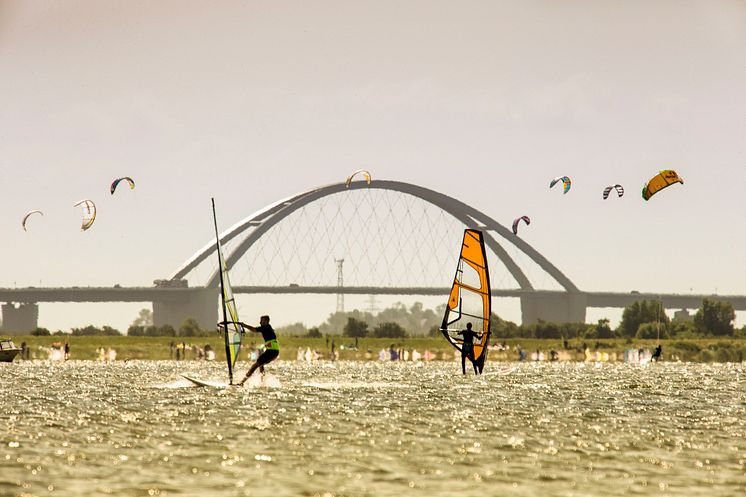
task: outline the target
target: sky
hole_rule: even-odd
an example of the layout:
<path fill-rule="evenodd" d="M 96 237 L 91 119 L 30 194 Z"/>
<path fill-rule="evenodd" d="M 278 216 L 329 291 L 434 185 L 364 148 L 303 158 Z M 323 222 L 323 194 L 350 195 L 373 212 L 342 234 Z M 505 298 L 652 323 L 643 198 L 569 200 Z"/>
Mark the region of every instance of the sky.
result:
<path fill-rule="evenodd" d="M 0 0 L 0 251 L 0 287 L 47 286 L 148 286 L 171 273 L 213 236 L 209 197 L 220 198 L 221 225 L 226 227 L 277 200 L 314 187 L 339 182 L 357 168 L 369 169 L 375 178 L 415 183 L 466 202 L 508 226 L 517 215 L 529 214 L 533 224 L 521 236 L 583 290 L 746 294 L 744 199 L 746 169 L 746 2 L 733 0 L 607 1 L 317 1 L 69 1 Z M 143 304 L 41 304 L 40 325 L 53 329 L 106 324 L 125 330 Z M 267 300 L 256 307 L 277 309 L 273 323 L 319 324 L 336 306 L 332 295 L 312 310 Z M 684 180 L 645 203 L 638 192 L 659 169 L 675 169 Z M 80 211 L 71 204 L 86 197 L 97 201 L 100 216 L 91 230 L 80 232 Z M 107 190 L 113 178 L 128 175 L 136 180 L 137 188 L 112 197 Z M 574 185 L 567 196 L 548 188 L 551 178 L 570 175 Z M 604 186 L 622 183 L 628 192 L 620 199 L 601 200 Z M 21 229 L 21 217 L 33 208 L 44 211 L 27 233 Z"/>

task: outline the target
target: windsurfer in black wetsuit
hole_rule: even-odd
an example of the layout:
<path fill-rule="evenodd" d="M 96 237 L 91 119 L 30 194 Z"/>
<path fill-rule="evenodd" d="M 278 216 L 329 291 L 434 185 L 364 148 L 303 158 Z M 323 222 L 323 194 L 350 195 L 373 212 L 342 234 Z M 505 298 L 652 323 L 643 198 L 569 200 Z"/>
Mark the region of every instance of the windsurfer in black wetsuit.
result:
<path fill-rule="evenodd" d="M 268 315 L 260 316 L 260 326 L 256 327 L 240 322 L 238 323 L 244 330 L 247 329 L 253 332 L 261 333 L 264 340 L 266 349 L 256 360 L 252 365 L 245 376 L 237 385 L 242 386 L 252 375 L 256 369 L 260 369 L 260 373 L 264 373 L 264 365 L 268 364 L 279 356 L 279 344 L 275 333 L 272 327 L 269 323 L 270 319 Z"/>
<path fill-rule="evenodd" d="M 461 351 L 462 357 L 462 371 L 464 375 L 466 374 L 465 369 L 465 362 L 468 357 L 474 368 L 475 375 L 480 373 L 474 354 L 474 338 L 476 337 L 481 338 L 481 336 L 472 330 L 472 325 L 469 321 L 466 326 L 466 330 L 459 331 L 458 334 L 463 336 L 463 342 Z"/>
<path fill-rule="evenodd" d="M 662 346 L 659 344 L 654 350 L 654 352 L 651 357 L 651 362 L 656 362 L 660 360 L 662 352 Z"/>

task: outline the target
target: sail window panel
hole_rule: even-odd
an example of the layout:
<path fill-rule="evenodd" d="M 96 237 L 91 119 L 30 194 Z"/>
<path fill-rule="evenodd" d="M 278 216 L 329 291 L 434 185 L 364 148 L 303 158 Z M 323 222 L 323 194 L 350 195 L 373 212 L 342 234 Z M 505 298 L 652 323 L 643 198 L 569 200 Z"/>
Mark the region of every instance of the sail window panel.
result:
<path fill-rule="evenodd" d="M 480 290 L 482 289 L 482 279 L 480 274 L 475 267 L 473 267 L 468 261 L 461 261 L 460 267 L 461 271 L 459 273 L 458 278 L 461 284 L 465 286 Z"/>
<path fill-rule="evenodd" d="M 454 308 L 447 308 L 446 310 L 445 323 L 449 329 L 455 329 L 459 326 L 458 322 L 461 317 L 460 311 L 458 307 Z"/>
<path fill-rule="evenodd" d="M 484 321 L 485 301 L 482 295 L 468 290 L 462 289 L 461 294 L 461 318 L 456 325 L 461 329 L 465 329 L 467 324 L 471 321 L 473 330 L 481 334 L 484 330 L 485 319 Z"/>

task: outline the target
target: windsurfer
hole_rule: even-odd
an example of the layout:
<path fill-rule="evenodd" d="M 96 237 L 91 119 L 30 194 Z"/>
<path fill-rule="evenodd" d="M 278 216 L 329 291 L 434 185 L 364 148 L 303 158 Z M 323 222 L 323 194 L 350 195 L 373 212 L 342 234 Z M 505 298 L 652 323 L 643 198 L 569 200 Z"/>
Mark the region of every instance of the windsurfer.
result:
<path fill-rule="evenodd" d="M 458 334 L 463 336 L 463 343 L 461 351 L 462 361 L 462 371 L 464 375 L 466 374 L 465 364 L 467 357 L 471 361 L 474 368 L 475 375 L 480 373 L 474 355 L 474 338 L 477 337 L 481 339 L 481 335 L 477 334 L 472 328 L 472 323 L 468 322 L 466 326 L 466 330 L 459 331 Z"/>
<path fill-rule="evenodd" d="M 651 357 L 651 362 L 656 362 L 660 360 L 662 352 L 662 347 L 660 344 L 655 348 L 654 352 Z"/>
<path fill-rule="evenodd" d="M 269 323 L 270 319 L 268 315 L 260 316 L 260 326 L 256 327 L 240 322 L 237 323 L 244 329 L 261 334 L 265 342 L 266 349 L 256 360 L 252 365 L 245 376 L 238 384 L 239 386 L 244 384 L 258 368 L 260 373 L 264 373 L 264 365 L 268 364 L 279 356 L 279 344 L 275 333 L 272 327 Z"/>

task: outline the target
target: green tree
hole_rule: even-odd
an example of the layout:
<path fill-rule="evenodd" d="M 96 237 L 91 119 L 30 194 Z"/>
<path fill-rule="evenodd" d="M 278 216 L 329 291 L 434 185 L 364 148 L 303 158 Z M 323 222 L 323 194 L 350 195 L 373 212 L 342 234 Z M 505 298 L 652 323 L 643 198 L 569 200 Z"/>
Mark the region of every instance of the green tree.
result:
<path fill-rule="evenodd" d="M 385 323 L 380 323 L 377 327 L 373 329 L 373 336 L 377 338 L 402 338 L 407 336 L 405 329 L 397 323 L 393 322 L 383 322 Z"/>
<path fill-rule="evenodd" d="M 546 339 L 556 339 L 562 337 L 560 326 L 556 323 L 540 320 L 534 327 L 534 334 L 535 338 Z"/>
<path fill-rule="evenodd" d="M 639 339 L 647 339 L 668 338 L 668 334 L 667 325 L 651 322 L 647 323 L 643 323 L 639 326 L 635 337 Z"/>
<path fill-rule="evenodd" d="M 641 324 L 646 323 L 663 323 L 668 324 L 669 320 L 664 310 L 660 301 L 655 300 L 653 301 L 637 301 L 624 309 L 621 322 L 617 330 L 620 336 L 625 337 L 635 337 Z"/>
<path fill-rule="evenodd" d="M 140 310 L 137 318 L 132 322 L 131 326 L 139 326 L 146 327 L 153 324 L 153 312 L 149 309 L 145 308 Z"/>
<path fill-rule="evenodd" d="M 604 318 L 598 320 L 597 324 L 593 326 L 595 330 L 595 338 L 605 339 L 608 338 L 612 338 L 616 335 L 609 325 L 610 321 L 608 318 Z"/>
<path fill-rule="evenodd" d="M 72 328 L 71 335 L 76 336 L 95 336 L 100 334 L 100 329 L 92 325 L 87 326 L 82 328 Z"/>
<path fill-rule="evenodd" d="M 70 333 L 74 336 L 117 336 L 122 334 L 119 331 L 113 328 L 108 326 L 104 326 L 103 328 L 98 328 L 92 325 L 87 326 L 82 328 L 73 328 Z"/>
<path fill-rule="evenodd" d="M 145 330 L 147 329 L 143 326 L 139 325 L 135 325 L 133 324 L 128 328 L 127 332 L 127 336 L 137 336 L 139 337 L 146 336 Z"/>
<path fill-rule="evenodd" d="M 108 336 L 121 336 L 122 334 L 120 331 L 113 328 L 107 325 L 106 325 L 102 327 L 101 331 L 101 335 Z"/>
<path fill-rule="evenodd" d="M 33 336 L 50 336 L 51 334 L 49 330 L 45 328 L 39 327 L 38 327 L 30 333 Z"/>
<path fill-rule="evenodd" d="M 275 331 L 283 335 L 301 336 L 306 335 L 307 331 L 308 331 L 305 325 L 301 322 L 298 322 L 280 327 Z"/>
<path fill-rule="evenodd" d="M 598 330 L 596 326 L 594 325 L 588 325 L 585 330 L 582 331 L 581 337 L 586 340 L 591 340 L 598 339 Z"/>
<path fill-rule="evenodd" d="M 699 338 L 702 334 L 697 331 L 693 321 L 675 321 L 673 320 L 669 323 L 667 331 L 670 338 L 676 337 L 677 338 Z"/>
<path fill-rule="evenodd" d="M 509 338 L 519 337 L 521 335 L 521 331 L 518 325 L 510 321 L 504 320 L 492 312 L 490 320 L 490 329 L 492 337 Z"/>
<path fill-rule="evenodd" d="M 319 338 L 323 337 L 318 327 L 313 327 L 309 329 L 308 330 L 305 336 L 308 338 Z"/>
<path fill-rule="evenodd" d="M 438 315 L 432 310 L 424 308 L 423 304 L 419 302 L 415 302 L 409 309 L 406 321 L 405 323 L 400 322 L 403 326 L 414 334 L 421 335 L 428 333 L 431 327 L 439 325 L 442 319 L 442 314 Z"/>
<path fill-rule="evenodd" d="M 344 327 L 343 332 L 343 336 L 350 337 L 357 337 L 362 338 L 367 336 L 368 332 L 368 323 L 354 318 L 349 316 L 347 323 Z"/>
<path fill-rule="evenodd" d="M 358 310 L 347 312 L 338 312 L 330 315 L 325 322 L 319 325 L 319 331 L 324 335 L 342 334 L 349 317 L 368 323 L 369 329 L 374 327 L 383 322 L 395 322 L 411 333 L 417 335 L 427 335 L 433 327 L 439 325 L 446 308 L 445 304 L 438 305 L 435 310 L 425 309 L 422 303 L 416 302 L 409 308 L 401 302 L 397 302 L 376 315 Z"/>
<path fill-rule="evenodd" d="M 154 325 L 149 325 L 151 326 L 146 326 L 144 329 L 144 335 L 149 337 L 162 336 L 160 332 L 160 329 Z M 169 335 L 171 336 L 175 336 L 175 334 L 173 335 Z"/>
<path fill-rule="evenodd" d="M 179 328 L 178 336 L 192 337 L 203 336 L 203 331 L 200 326 L 196 319 L 190 317 L 183 322 Z"/>
<path fill-rule="evenodd" d="M 702 303 L 702 307 L 698 310 L 694 317 L 694 324 L 697 330 L 702 333 L 710 333 L 716 336 L 729 336 L 733 335 L 734 331 L 733 321 L 735 320 L 735 312 L 732 305 L 728 302 L 717 301 L 709 298 L 705 298 Z"/>
<path fill-rule="evenodd" d="M 365 313 L 358 310 L 356 310 L 349 312 L 337 312 L 330 315 L 326 322 L 320 325 L 319 329 L 322 335 L 337 335 L 342 333 L 347 322 L 348 318 L 352 317 L 358 320 L 367 322 L 369 323 L 374 321 L 373 316 L 369 313 Z"/>
<path fill-rule="evenodd" d="M 153 326 L 153 332 L 157 334 L 152 336 L 167 336 L 172 337 L 176 336 L 176 331 L 173 326 L 169 325 L 170 324 L 165 324 L 164 326 L 158 327 Z M 150 326 L 145 330 L 150 330 L 151 328 Z"/>

